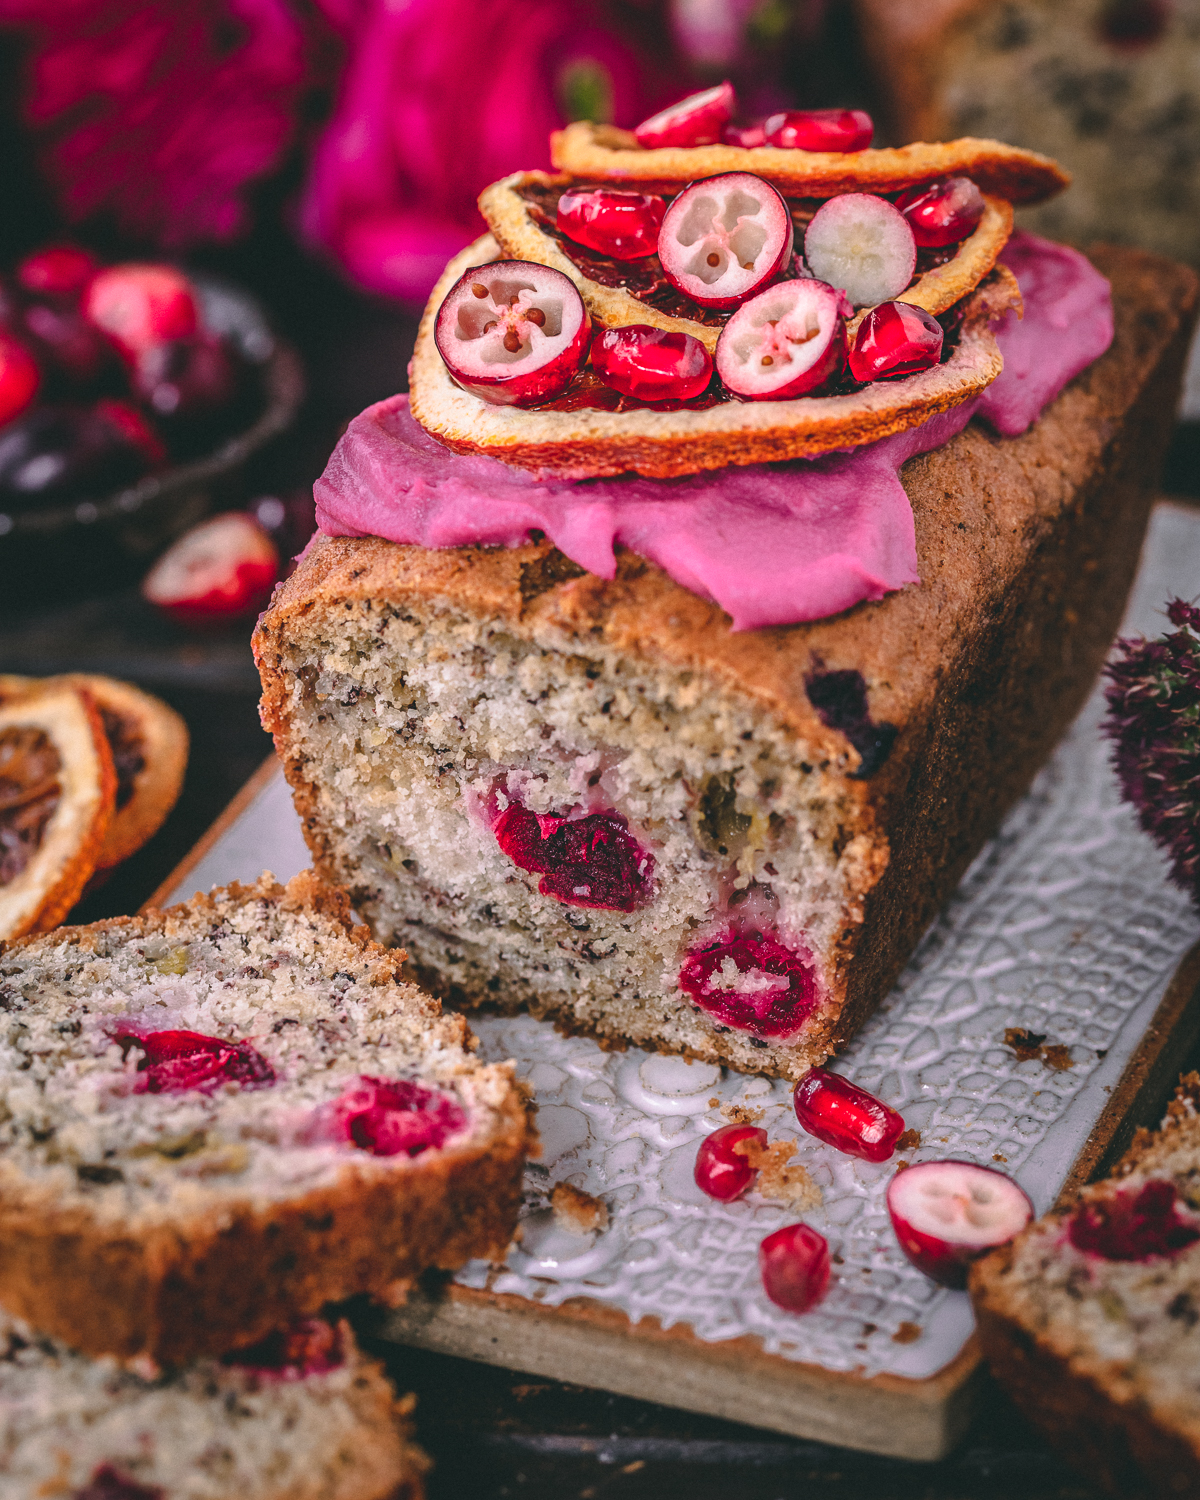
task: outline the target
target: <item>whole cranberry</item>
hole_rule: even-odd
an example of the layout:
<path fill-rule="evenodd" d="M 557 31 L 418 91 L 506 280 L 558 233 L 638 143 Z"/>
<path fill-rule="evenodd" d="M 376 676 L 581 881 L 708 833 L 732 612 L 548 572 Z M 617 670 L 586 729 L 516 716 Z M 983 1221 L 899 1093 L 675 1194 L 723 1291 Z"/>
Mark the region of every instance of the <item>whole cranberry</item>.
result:
<path fill-rule="evenodd" d="M 26 292 L 63 299 L 76 299 L 99 268 L 99 263 L 91 253 L 76 245 L 65 243 L 44 247 L 26 256 L 17 266 L 16 279 Z"/>
<path fill-rule="evenodd" d="M 934 316 L 926 311 L 898 301 L 889 301 L 872 308 L 865 316 L 860 324 L 848 356 L 850 371 L 856 380 L 863 383 L 913 374 L 937 365 L 942 355 L 944 331 Z"/>
<path fill-rule="evenodd" d="M 698 1187 L 708 1195 L 721 1201 L 731 1201 L 739 1197 L 753 1182 L 759 1171 L 738 1148 L 751 1141 L 762 1147 L 767 1146 L 766 1130 L 749 1125 L 733 1124 L 717 1129 L 700 1143 L 693 1176 Z"/>
<path fill-rule="evenodd" d="M 23 343 L 5 334 L 0 334 L 0 426 L 10 422 L 30 406 L 38 390 L 41 378 L 37 362 Z"/>
<path fill-rule="evenodd" d="M 957 243 L 973 233 L 984 213 L 985 203 L 978 186 L 968 178 L 960 176 L 940 179 L 905 191 L 896 201 L 896 208 L 906 217 L 918 248 L 938 248 Z"/>

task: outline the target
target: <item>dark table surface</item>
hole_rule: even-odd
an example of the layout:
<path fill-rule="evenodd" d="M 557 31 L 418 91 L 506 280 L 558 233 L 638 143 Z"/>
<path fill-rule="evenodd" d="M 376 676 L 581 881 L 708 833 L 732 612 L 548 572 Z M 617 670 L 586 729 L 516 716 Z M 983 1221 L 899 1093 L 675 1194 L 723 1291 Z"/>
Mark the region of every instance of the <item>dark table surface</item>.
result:
<path fill-rule="evenodd" d="M 986 1500 L 1020 1494 L 1027 1500 L 1085 1500 L 1096 1492 L 1046 1449 L 997 1390 L 990 1390 L 969 1436 L 954 1456 L 938 1465 L 905 1462 L 809 1443 L 592 1390 L 422 1352 L 390 1350 L 387 1356 L 401 1389 L 417 1391 L 420 1439 L 437 1463 L 430 1482 L 430 1500 L 574 1497 L 584 1500 L 687 1496 L 699 1500 L 782 1500 L 819 1493 L 826 1500 Z M 196 638 L 157 618 L 132 589 L 5 614 L 0 579 L 0 670 L 43 675 L 62 670 L 93 670 L 131 680 L 171 703 L 187 720 L 192 736 L 191 759 L 181 800 L 158 835 L 79 907 L 76 921 L 132 912 L 162 881 L 271 750 L 257 720 L 257 683 L 246 627 Z M 236 252 L 209 255 L 205 264 L 250 286 L 262 298 L 277 327 L 299 347 L 309 368 L 310 394 L 297 428 L 259 458 L 246 478 L 247 496 L 294 492 L 312 484 L 345 422 L 363 406 L 403 387 L 416 322 L 393 307 L 353 293 L 331 274 L 303 258 L 283 235 L 266 234 Z M 1174 494 L 1200 498 L 1200 428 L 1179 428 L 1168 462 L 1165 486 Z"/>

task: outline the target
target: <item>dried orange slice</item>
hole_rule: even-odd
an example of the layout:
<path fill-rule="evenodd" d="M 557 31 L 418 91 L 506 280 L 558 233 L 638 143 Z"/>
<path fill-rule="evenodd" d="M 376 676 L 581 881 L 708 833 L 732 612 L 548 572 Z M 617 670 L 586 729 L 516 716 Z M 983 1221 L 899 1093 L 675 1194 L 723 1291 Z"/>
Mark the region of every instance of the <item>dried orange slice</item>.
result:
<path fill-rule="evenodd" d="M 13 696 L 0 707 L 0 940 L 57 926 L 75 904 L 93 871 L 112 817 L 116 791 L 116 773 L 100 714 L 87 693 L 63 683 Z"/>

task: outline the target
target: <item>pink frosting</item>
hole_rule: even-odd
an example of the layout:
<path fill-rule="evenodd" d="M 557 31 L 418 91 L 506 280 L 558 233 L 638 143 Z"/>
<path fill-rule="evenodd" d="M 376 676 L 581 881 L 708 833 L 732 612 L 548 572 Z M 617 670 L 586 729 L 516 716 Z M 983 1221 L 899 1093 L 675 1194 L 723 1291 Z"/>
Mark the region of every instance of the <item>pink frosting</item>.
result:
<path fill-rule="evenodd" d="M 648 558 L 693 593 L 715 600 L 740 630 L 823 618 L 918 581 L 913 514 L 898 473 L 908 458 L 943 445 L 977 413 L 1005 435 L 1021 432 L 1072 377 L 1104 351 L 1113 335 L 1107 282 L 1078 253 L 1022 233 L 1005 253 L 1026 297 L 1025 319 L 998 330 L 1006 369 L 982 397 L 908 431 L 851 452 L 779 464 L 726 468 L 668 481 L 632 476 L 584 481 L 541 479 L 491 458 L 450 454 L 416 423 L 402 394 L 370 407 L 351 423 L 315 488 L 318 525 L 328 535 L 371 535 L 432 548 L 521 544 L 533 529 L 542 532 L 567 556 L 598 577 L 615 577 L 617 544 Z"/>

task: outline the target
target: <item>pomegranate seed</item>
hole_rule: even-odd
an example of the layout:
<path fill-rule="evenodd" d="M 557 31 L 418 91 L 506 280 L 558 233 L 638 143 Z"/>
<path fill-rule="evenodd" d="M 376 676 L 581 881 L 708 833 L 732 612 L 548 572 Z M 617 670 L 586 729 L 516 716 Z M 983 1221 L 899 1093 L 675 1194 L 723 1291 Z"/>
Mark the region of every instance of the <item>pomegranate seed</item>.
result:
<path fill-rule="evenodd" d="M 848 356 L 850 370 L 855 379 L 861 383 L 913 374 L 936 365 L 941 357 L 944 333 L 936 318 L 925 310 L 897 301 L 889 301 L 872 308 L 863 318 Z"/>
<path fill-rule="evenodd" d="M 765 143 L 770 146 L 817 152 L 847 153 L 862 150 L 870 145 L 874 129 L 871 117 L 863 110 L 829 109 L 809 111 L 786 111 L 772 115 L 764 123 Z"/>
<path fill-rule="evenodd" d="M 752 1140 L 765 1147 L 768 1139 L 766 1131 L 754 1126 L 736 1124 L 719 1128 L 701 1142 L 698 1151 L 694 1171 L 695 1182 L 702 1191 L 719 1201 L 732 1201 L 741 1195 L 755 1179 L 758 1171 L 737 1148 L 739 1143 Z"/>
<path fill-rule="evenodd" d="M 141 1485 L 120 1472 L 110 1464 L 104 1463 L 95 1470 L 86 1486 L 73 1492 L 70 1500 L 162 1500 L 164 1492 L 161 1488 Z"/>
<path fill-rule="evenodd" d="M 81 292 L 98 268 L 98 262 L 88 251 L 70 244 L 44 247 L 21 260 L 16 272 L 17 281 L 27 291 L 54 297 L 72 297 Z"/>
<path fill-rule="evenodd" d="M 750 149 L 762 146 L 766 143 L 765 122 L 761 121 L 750 125 L 742 126 L 727 124 L 722 131 L 722 140 L 724 144 Z"/>
<path fill-rule="evenodd" d="M 0 333 L 0 425 L 10 422 L 32 403 L 40 383 L 40 372 L 34 357 L 23 344 L 7 335 Z"/>
<path fill-rule="evenodd" d="M 921 248 L 938 248 L 957 243 L 973 233 L 982 218 L 985 207 L 983 196 L 975 183 L 966 177 L 950 177 L 906 190 L 896 201 L 895 205 L 909 223 L 916 245 Z"/>
<path fill-rule="evenodd" d="M 762 1039 L 795 1035 L 816 1006 L 817 995 L 809 956 L 788 949 L 771 936 L 752 932 L 724 939 L 688 955 L 679 974 L 679 986 L 692 997 L 697 1006 L 724 1025 L 749 1032 Z"/>
<path fill-rule="evenodd" d="M 629 834 L 627 819 L 616 811 L 591 814 L 577 819 L 556 815 L 539 815 L 511 802 L 492 828 L 501 850 L 521 869 L 542 875 L 538 892 L 568 905 L 597 909 L 632 911 L 648 902 L 652 894 L 653 857 Z"/>
<path fill-rule="evenodd" d="M 1089 1199 L 1080 1205 L 1070 1221 L 1068 1232 L 1071 1243 L 1077 1248 L 1111 1261 L 1142 1261 L 1158 1257 L 1170 1257 L 1200 1239 L 1200 1227 L 1178 1215 L 1175 1184 L 1166 1180 L 1151 1180 L 1135 1193 L 1131 1190 L 1120 1189 L 1106 1196 Z"/>
<path fill-rule="evenodd" d="M 133 358 L 155 343 L 192 336 L 198 327 L 198 311 L 190 284 L 183 274 L 168 265 L 128 263 L 108 268 L 97 273 L 83 296 L 83 309 L 86 317 L 112 340 L 127 357 Z"/>
<path fill-rule="evenodd" d="M 839 1075 L 822 1068 L 812 1068 L 800 1079 L 794 1091 L 794 1108 L 800 1124 L 810 1134 L 845 1153 L 872 1162 L 887 1161 L 893 1154 L 896 1141 L 905 1128 L 902 1116 L 874 1096 Z"/>
<path fill-rule="evenodd" d="M 222 1360 L 224 1365 L 251 1369 L 256 1373 L 286 1379 L 296 1379 L 327 1372 L 344 1364 L 344 1351 L 340 1330 L 322 1319 L 307 1319 L 272 1333 L 255 1344 L 227 1353 Z"/>
<path fill-rule="evenodd" d="M 963 1290 L 971 1262 L 994 1247 L 1011 1241 L 1033 1217 L 1033 1206 L 1024 1191 L 1005 1174 L 972 1163 L 949 1160 L 920 1163 L 893 1175 L 887 1191 L 887 1207 L 900 1247 L 915 1266 L 940 1284 Z"/>
<path fill-rule="evenodd" d="M 646 325 L 631 325 L 621 328 L 604 330 L 593 343 L 591 354 L 592 367 L 605 383 L 625 395 L 642 401 L 689 400 L 703 393 L 712 378 L 713 360 L 704 346 L 696 337 L 677 331 L 668 331 Z"/>
<path fill-rule="evenodd" d="M 802 1222 L 776 1230 L 761 1242 L 759 1249 L 759 1264 L 763 1287 L 769 1300 L 789 1312 L 804 1313 L 821 1301 L 828 1287 L 831 1271 L 830 1251 L 824 1237 Z"/>
<path fill-rule="evenodd" d="M 141 1051 L 136 1092 L 173 1093 L 195 1090 L 208 1091 L 226 1082 L 253 1087 L 274 1083 L 275 1075 L 270 1065 L 254 1047 L 243 1041 L 230 1041 L 186 1030 L 168 1030 L 149 1032 L 123 1030 L 113 1033 L 114 1040 L 136 1046 Z"/>
<path fill-rule="evenodd" d="M 647 149 L 662 147 L 686 147 L 711 144 L 720 140 L 723 128 L 737 108 L 733 86 L 726 81 L 714 87 L 689 96 L 646 120 L 636 127 L 634 132 L 639 145 Z"/>
<path fill-rule="evenodd" d="M 410 1081 L 360 1076 L 355 1083 L 334 1105 L 333 1113 L 339 1137 L 372 1155 L 388 1157 L 403 1154 L 414 1157 L 431 1148 L 440 1148 L 450 1136 L 462 1131 L 467 1126 L 467 1115 L 457 1101 L 445 1094 Z"/>
<path fill-rule="evenodd" d="M 573 241 L 617 260 L 629 260 L 648 256 L 656 252 L 659 231 L 666 206 L 663 198 L 655 195 L 598 188 L 563 192 L 557 204 L 556 228 Z"/>

